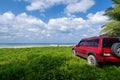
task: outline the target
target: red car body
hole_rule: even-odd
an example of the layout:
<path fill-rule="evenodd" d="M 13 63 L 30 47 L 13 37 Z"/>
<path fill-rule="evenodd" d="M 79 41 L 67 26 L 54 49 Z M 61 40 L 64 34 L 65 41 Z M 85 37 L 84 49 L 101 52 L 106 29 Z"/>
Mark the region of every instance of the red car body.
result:
<path fill-rule="evenodd" d="M 119 53 L 118 55 L 113 54 L 113 52 L 111 48 L 114 43 L 119 43 L 119 38 L 115 37 L 105 36 L 103 37 L 95 37 L 82 39 L 79 43 L 72 48 L 73 51 L 74 49 L 74 55 L 78 55 L 85 58 L 88 58 L 89 55 L 93 55 L 95 58 L 97 63 L 102 62 L 120 62 L 120 57 Z M 118 47 L 117 45 L 117 49 L 119 52 L 120 54 L 120 43 Z"/>

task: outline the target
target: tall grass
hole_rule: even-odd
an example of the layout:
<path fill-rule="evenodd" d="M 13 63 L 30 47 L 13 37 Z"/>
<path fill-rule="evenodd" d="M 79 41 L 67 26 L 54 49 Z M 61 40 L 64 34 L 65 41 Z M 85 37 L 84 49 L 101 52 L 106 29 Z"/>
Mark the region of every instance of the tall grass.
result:
<path fill-rule="evenodd" d="M 120 67 L 115 65 L 109 65 L 103 66 L 102 68 L 98 67 L 89 66 L 86 60 L 79 57 L 76 57 L 72 56 L 71 47 L 41 47 L 37 48 L 15 48 L 17 49 L 12 48 L 0 49 L 0 80 L 119 80 L 120 78 L 119 73 L 120 75 Z"/>

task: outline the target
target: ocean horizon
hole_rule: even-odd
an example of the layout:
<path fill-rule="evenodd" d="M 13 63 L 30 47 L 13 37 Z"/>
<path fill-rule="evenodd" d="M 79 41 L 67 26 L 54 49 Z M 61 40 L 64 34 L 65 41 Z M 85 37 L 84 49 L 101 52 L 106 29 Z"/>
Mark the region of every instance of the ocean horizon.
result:
<path fill-rule="evenodd" d="M 18 46 L 22 47 L 33 46 L 72 46 L 76 44 L 77 43 L 0 43 L 0 47 L 20 47 Z"/>

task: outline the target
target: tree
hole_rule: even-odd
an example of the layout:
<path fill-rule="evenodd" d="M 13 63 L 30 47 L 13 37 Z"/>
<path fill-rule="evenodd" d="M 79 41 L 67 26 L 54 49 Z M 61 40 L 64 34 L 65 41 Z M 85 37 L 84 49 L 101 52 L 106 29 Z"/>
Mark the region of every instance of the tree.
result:
<path fill-rule="evenodd" d="M 109 20 L 102 29 L 101 32 L 101 34 L 112 36 L 119 36 L 120 38 L 120 0 L 112 0 L 112 1 L 114 5 L 114 6 L 109 8 L 105 11 L 105 15 L 107 15 L 110 19 Z"/>

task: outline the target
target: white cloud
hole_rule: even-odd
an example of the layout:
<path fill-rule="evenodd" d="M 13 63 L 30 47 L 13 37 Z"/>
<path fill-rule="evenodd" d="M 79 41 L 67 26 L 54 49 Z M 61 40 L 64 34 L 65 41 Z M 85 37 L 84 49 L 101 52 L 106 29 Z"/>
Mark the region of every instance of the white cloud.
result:
<path fill-rule="evenodd" d="M 37 18 L 32 16 L 28 16 L 26 13 L 22 13 L 18 15 L 15 15 L 11 12 L 7 12 L 5 13 L 1 15 L 0 14 L 1 19 L 0 17 L 0 28 L 1 28 L 0 32 L 0 36 L 4 36 L 8 35 L 14 37 L 14 38 L 18 36 L 19 36 L 23 37 L 27 35 L 31 36 L 33 36 L 31 34 L 33 33 L 31 32 L 39 33 L 43 30 L 45 30 L 43 29 L 47 27 L 45 26 L 46 24 L 41 20 Z"/>
<path fill-rule="evenodd" d="M 27 5 L 26 8 L 28 11 L 38 10 L 42 11 L 46 11 L 45 10 L 59 4 L 67 5 L 66 6 L 64 9 L 66 11 L 64 11 L 67 15 L 71 15 L 71 14 L 80 12 L 84 12 L 84 13 L 89 9 L 95 4 L 95 1 L 93 0 L 24 0 L 22 1 L 26 1 L 30 3 L 30 5 Z"/>
<path fill-rule="evenodd" d="M 38 32 L 39 30 L 39 28 L 29 28 L 28 31 L 34 32 Z"/>
<path fill-rule="evenodd" d="M 62 18 L 54 19 L 50 19 L 48 23 L 48 29 L 55 30 L 59 31 L 68 32 L 75 30 L 79 30 L 83 28 L 87 27 L 85 23 L 87 22 L 81 18 L 70 18 L 64 17 Z M 83 25 L 84 25 L 84 26 L 83 27 Z"/>
<path fill-rule="evenodd" d="M 57 4 L 61 4 L 59 3 L 63 2 L 63 0 L 31 0 L 27 2 L 30 2 L 30 6 L 29 4 L 26 8 L 28 9 L 26 10 L 32 11 L 33 10 L 37 10 L 44 11 L 44 10 L 53 6 Z"/>
<path fill-rule="evenodd" d="M 79 0 L 74 3 L 72 3 L 68 4 L 65 10 L 65 12 L 69 15 L 72 13 L 84 12 L 84 13 L 95 4 L 94 0 Z"/>
<path fill-rule="evenodd" d="M 73 17 L 75 18 L 64 17 L 60 18 L 52 19 L 49 20 L 48 23 L 43 22 L 42 20 L 33 16 L 29 15 L 25 14 L 27 13 L 22 13 L 18 15 L 15 15 L 11 12 L 7 12 L 3 14 L 0 14 L 0 40 L 6 38 L 4 39 L 10 38 L 14 40 L 22 39 L 23 41 L 26 40 L 36 41 L 41 41 L 45 42 L 45 40 L 50 41 L 65 41 L 66 39 L 66 42 L 71 41 L 85 37 L 87 37 L 99 35 L 100 27 L 106 22 L 108 18 L 102 15 L 105 12 L 101 11 L 94 14 L 91 13 L 87 15 L 87 19 L 84 19 L 80 17 L 78 18 Z"/>
<path fill-rule="evenodd" d="M 105 13 L 102 11 L 100 12 L 95 13 L 97 14 L 90 14 L 92 13 L 88 14 L 87 18 L 88 16 L 88 19 L 84 20 L 86 19 L 80 18 L 68 18 L 66 17 L 54 19 L 50 19 L 48 23 L 48 29 L 49 29 L 53 30 L 51 29 L 55 30 L 62 31 L 66 32 L 64 31 L 68 32 L 71 31 L 84 29 L 93 28 L 94 26 L 92 25 L 99 25 L 105 23 L 108 19 L 108 17 L 102 15 Z"/>
<path fill-rule="evenodd" d="M 87 17 L 90 23 L 94 24 L 98 23 L 102 23 L 106 21 L 108 18 L 109 17 L 103 16 L 104 12 L 105 11 L 100 11 L 102 12 L 98 12 L 95 14 L 91 14 L 93 13 L 88 14 Z"/>

